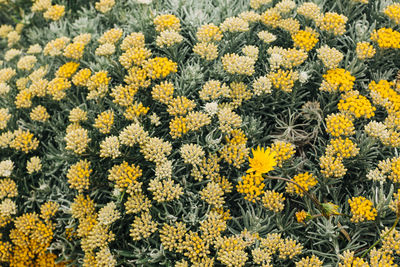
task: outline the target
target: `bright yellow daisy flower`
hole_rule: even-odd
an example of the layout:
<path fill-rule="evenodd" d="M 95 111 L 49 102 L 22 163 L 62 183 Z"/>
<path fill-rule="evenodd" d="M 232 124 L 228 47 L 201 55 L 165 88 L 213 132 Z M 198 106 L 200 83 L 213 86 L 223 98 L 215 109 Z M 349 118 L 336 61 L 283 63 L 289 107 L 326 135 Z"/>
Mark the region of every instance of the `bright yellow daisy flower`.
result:
<path fill-rule="evenodd" d="M 260 148 L 258 145 L 257 150 L 252 149 L 253 158 L 249 158 L 249 163 L 250 169 L 246 171 L 249 172 L 257 172 L 255 173 L 261 175 L 270 171 L 273 170 L 277 163 L 275 158 L 276 154 L 274 151 L 271 151 L 270 147 L 266 148 Z"/>

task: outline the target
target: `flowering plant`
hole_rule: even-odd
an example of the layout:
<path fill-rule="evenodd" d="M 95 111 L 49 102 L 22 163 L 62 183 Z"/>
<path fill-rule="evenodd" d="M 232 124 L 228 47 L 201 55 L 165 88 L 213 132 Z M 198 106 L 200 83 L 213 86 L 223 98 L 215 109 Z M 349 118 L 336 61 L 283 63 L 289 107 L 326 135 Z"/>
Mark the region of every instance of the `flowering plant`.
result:
<path fill-rule="evenodd" d="M 258 0 L 204 1 L 188 0 L 126 1 L 118 0 L 72 1 L 32 0 L 0 0 L 0 60 L 0 263 L 7 266 L 339 266 L 397 266 L 400 262 L 400 231 L 397 226 L 400 219 L 400 158 L 396 150 L 400 145 L 400 73 L 400 4 L 386 1 L 350 0 L 326 1 Z"/>

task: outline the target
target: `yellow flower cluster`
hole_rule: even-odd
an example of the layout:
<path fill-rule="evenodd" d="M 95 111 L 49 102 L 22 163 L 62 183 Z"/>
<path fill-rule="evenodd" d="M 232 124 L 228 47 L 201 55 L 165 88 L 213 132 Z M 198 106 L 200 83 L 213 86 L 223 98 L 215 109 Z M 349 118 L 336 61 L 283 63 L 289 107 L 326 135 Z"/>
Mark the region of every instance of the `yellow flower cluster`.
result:
<path fill-rule="evenodd" d="M 185 234 L 185 239 L 182 244 L 184 252 L 183 254 L 187 257 L 189 258 L 192 263 L 201 262 L 202 258 L 207 258 L 207 255 L 210 253 L 209 248 L 210 244 L 208 243 L 196 232 L 189 231 L 189 232 Z"/>
<path fill-rule="evenodd" d="M 142 212 L 148 212 L 152 205 L 150 200 L 148 199 L 146 195 L 144 195 L 141 186 L 142 188 L 142 183 L 140 182 L 135 182 L 129 187 L 128 187 L 127 191 L 129 194 L 127 201 L 124 204 L 127 213 L 130 214 L 136 214 Z"/>
<path fill-rule="evenodd" d="M 164 15 L 158 15 L 158 16 L 154 18 L 153 22 L 156 27 L 156 31 L 161 32 L 167 30 L 171 30 L 179 32 L 180 30 L 180 25 L 181 27 L 180 20 L 174 15 L 170 14 L 166 14 Z"/>
<path fill-rule="evenodd" d="M 164 30 L 166 31 L 163 31 L 157 36 L 156 41 L 156 45 L 161 48 L 166 47 L 170 47 L 176 44 L 178 44 L 182 42 L 183 40 L 183 36 L 178 33 L 179 32 L 168 30 Z"/>
<path fill-rule="evenodd" d="M 33 97 L 32 93 L 29 89 L 25 89 L 21 91 L 20 91 L 15 98 L 15 100 L 14 102 L 16 107 L 19 108 L 27 108 L 31 107 L 32 103 L 32 97 Z"/>
<path fill-rule="evenodd" d="M 271 0 L 250 0 L 250 7 L 253 9 L 258 9 L 264 5 L 266 5 L 272 2 Z"/>
<path fill-rule="evenodd" d="M 180 116 L 185 115 L 189 112 L 193 110 L 196 106 L 195 102 L 183 96 L 178 96 L 178 97 L 171 99 L 168 103 L 167 112 L 172 116 Z"/>
<path fill-rule="evenodd" d="M 87 119 L 87 112 L 78 107 L 73 109 L 72 109 L 69 114 L 69 118 L 70 122 L 74 122 L 77 123 L 81 121 L 86 121 Z"/>
<path fill-rule="evenodd" d="M 170 129 L 170 134 L 173 139 L 178 138 L 190 131 L 196 131 L 200 129 L 202 127 L 211 123 L 211 119 L 206 113 L 200 112 L 189 112 L 189 114 L 185 117 L 176 117 L 170 121 L 169 127 Z"/>
<path fill-rule="evenodd" d="M 260 238 L 260 245 L 259 247 L 252 250 L 252 254 L 254 263 L 259 264 L 263 264 L 266 266 L 270 266 L 270 262 L 272 261 L 272 256 L 276 253 L 279 248 L 280 243 L 284 240 L 281 238 L 281 234 L 273 233 L 268 233 L 265 238 Z"/>
<path fill-rule="evenodd" d="M 100 1 L 95 3 L 95 9 L 102 13 L 106 13 L 112 9 L 115 4 L 115 0 L 100 0 Z"/>
<path fill-rule="evenodd" d="M 125 161 L 123 161 L 123 163 L 119 165 L 114 165 L 109 171 L 108 179 L 111 181 L 115 182 L 115 186 L 118 190 L 122 191 L 126 188 L 128 188 L 131 184 L 135 183 L 138 178 L 142 176 L 142 171 L 140 167 L 136 166 L 133 164 L 129 165 L 129 163 Z"/>
<path fill-rule="evenodd" d="M 31 8 L 32 11 L 35 12 L 41 12 L 47 10 L 51 5 L 51 0 L 35 0 Z"/>
<path fill-rule="evenodd" d="M 291 259 L 302 252 L 303 246 L 295 240 L 291 239 L 283 239 L 279 244 L 279 258 L 282 259 L 287 259 L 287 258 Z"/>
<path fill-rule="evenodd" d="M 366 118 L 370 118 L 374 116 L 375 114 L 374 112 L 376 109 L 365 96 L 361 95 L 360 95 L 358 91 L 348 91 L 348 92 L 342 95 L 342 99 L 339 101 L 338 106 L 339 111 L 350 114 L 351 115 L 357 118 L 363 117 Z"/>
<path fill-rule="evenodd" d="M 12 198 L 18 196 L 17 186 L 15 182 L 9 178 L 3 178 L 5 179 L 0 179 L 0 200 L 4 199 L 5 198 Z"/>
<path fill-rule="evenodd" d="M 62 50 L 67 46 L 70 41 L 70 39 L 66 37 L 63 36 L 55 39 L 51 41 L 46 44 L 43 50 L 43 53 L 46 57 L 47 55 L 54 56 L 60 55 L 62 54 Z"/>
<path fill-rule="evenodd" d="M 121 152 L 119 150 L 120 145 L 119 140 L 117 136 L 107 136 L 100 144 L 100 157 L 110 157 L 114 159 L 120 156 L 121 154 Z"/>
<path fill-rule="evenodd" d="M 253 58 L 246 56 L 240 56 L 236 54 L 232 53 L 233 54 L 227 54 L 222 57 L 222 62 L 224 70 L 229 73 L 232 74 L 244 75 L 251 76 L 253 75 L 254 71 L 255 60 Z"/>
<path fill-rule="evenodd" d="M 98 40 L 99 43 L 102 44 L 110 43 L 111 44 L 115 44 L 122 36 L 123 32 L 121 29 L 115 28 L 113 28 L 109 30 L 103 33 L 103 34 Z"/>
<path fill-rule="evenodd" d="M 292 48 L 288 49 L 284 49 L 281 53 L 283 60 L 281 65 L 285 68 L 290 69 L 294 67 L 296 67 L 300 65 L 308 58 L 308 54 L 303 50 L 301 49 Z"/>
<path fill-rule="evenodd" d="M 34 0 L 31 9 L 34 12 L 44 12 L 43 16 L 47 19 L 50 19 L 55 21 L 60 19 L 60 18 L 64 16 L 65 12 L 65 6 L 59 5 L 51 5 L 51 0 Z"/>
<path fill-rule="evenodd" d="M 278 27 L 288 32 L 292 35 L 297 33 L 300 29 L 300 24 L 298 20 L 291 18 L 287 18 L 289 19 L 283 19 L 279 21 L 278 22 Z"/>
<path fill-rule="evenodd" d="M 306 51 L 309 51 L 315 47 L 319 40 L 318 39 L 318 34 L 314 31 L 310 29 L 305 29 L 307 30 L 301 30 L 292 35 L 292 39 L 294 43 L 294 46 L 300 49 L 302 49 Z"/>
<path fill-rule="evenodd" d="M 217 42 L 221 40 L 223 36 L 221 31 L 220 28 L 212 23 L 208 24 L 206 24 L 199 27 L 196 33 L 197 40 L 202 43 Z"/>
<path fill-rule="evenodd" d="M 151 236 L 151 234 L 157 231 L 157 222 L 153 221 L 151 216 L 150 213 L 146 212 L 147 213 L 143 213 L 140 215 L 136 216 L 132 224 L 131 223 L 130 236 L 131 236 L 133 240 L 139 240 L 147 238 Z"/>
<path fill-rule="evenodd" d="M 37 58 L 35 56 L 31 55 L 26 55 L 28 56 L 21 57 L 18 62 L 17 64 L 17 68 L 22 70 L 26 70 L 27 71 L 32 69 L 36 63 L 37 62 Z"/>
<path fill-rule="evenodd" d="M 391 49 L 389 48 L 396 49 L 400 49 L 400 32 L 394 30 L 390 28 L 380 28 L 378 31 L 374 30 L 371 34 L 371 35 L 370 39 L 378 44 L 379 48 L 386 49 Z"/>
<path fill-rule="evenodd" d="M 142 145 L 147 142 L 148 138 L 148 134 L 139 123 L 132 123 L 132 124 L 123 129 L 120 133 L 119 137 L 120 143 L 131 147 L 138 143 L 140 145 Z"/>
<path fill-rule="evenodd" d="M 150 59 L 146 62 L 145 63 L 143 67 L 146 72 L 148 73 L 148 77 L 154 80 L 157 79 L 164 78 L 170 74 L 173 73 L 177 72 L 177 63 L 174 62 L 164 57 L 156 57 L 151 59 Z"/>
<path fill-rule="evenodd" d="M 32 174 L 32 173 L 40 171 L 42 167 L 42 164 L 40 158 L 36 156 L 32 157 L 31 157 L 27 163 L 26 169 L 27 169 L 28 174 Z"/>
<path fill-rule="evenodd" d="M 76 43 L 81 43 L 85 45 L 87 45 L 91 40 L 92 35 L 89 33 L 83 33 L 79 35 L 78 35 L 73 38 L 73 42 Z"/>
<path fill-rule="evenodd" d="M 293 177 L 292 181 L 296 183 L 287 182 L 286 187 L 286 192 L 290 193 L 291 194 L 296 194 L 300 196 L 304 196 L 304 190 L 307 191 L 313 187 L 318 183 L 317 179 L 311 173 L 305 172 L 306 173 L 301 173 Z M 298 187 L 301 186 L 302 188 Z"/>
<path fill-rule="evenodd" d="M 166 202 L 171 201 L 175 199 L 179 199 L 180 197 L 183 193 L 183 189 L 179 184 L 175 184 L 173 180 L 169 178 L 172 176 L 168 173 L 169 174 L 164 174 L 162 175 L 157 173 L 156 176 L 157 178 L 150 181 L 149 185 L 148 190 L 152 192 L 153 196 L 153 199 L 160 203 L 161 202 Z M 161 177 L 169 177 L 166 179 L 161 181 Z M 160 166 L 164 166 L 162 165 L 157 165 Z M 159 172 L 161 171 L 157 171 L 155 172 Z"/>
<path fill-rule="evenodd" d="M 260 175 L 255 173 L 249 173 L 245 175 L 247 176 L 241 177 L 242 181 L 239 181 L 237 187 L 237 191 L 242 194 L 243 194 L 245 199 L 252 202 L 256 203 L 256 200 L 260 200 L 260 195 L 264 194 L 263 193 L 263 187 L 264 189 L 265 185 L 263 182 L 264 178 Z"/>
<path fill-rule="evenodd" d="M 262 203 L 265 208 L 274 212 L 279 212 L 283 210 L 284 208 L 284 204 L 285 198 L 282 193 L 275 192 L 274 190 L 266 190 L 262 198 Z"/>
<path fill-rule="evenodd" d="M 300 261 L 296 262 L 296 267 L 322 267 L 323 265 L 323 261 L 322 261 L 317 257 L 314 255 L 310 256 L 312 257 L 307 256 L 306 258 L 302 258 Z"/>
<path fill-rule="evenodd" d="M 109 133 L 114 122 L 114 112 L 111 110 L 107 110 L 98 115 L 93 126 L 98 129 L 101 133 L 105 134 Z"/>
<path fill-rule="evenodd" d="M 82 154 L 86 151 L 88 144 L 91 140 L 88 136 L 88 132 L 85 128 L 78 127 L 78 128 L 68 131 L 64 139 L 66 141 L 66 145 L 65 149 L 70 150 L 77 154 Z"/>
<path fill-rule="evenodd" d="M 323 75 L 323 80 L 321 85 L 319 89 L 322 91 L 330 92 L 330 93 L 339 91 L 341 92 L 345 92 L 350 91 L 353 89 L 355 80 L 356 80 L 354 76 L 352 76 L 350 72 L 344 69 L 340 68 L 334 68 L 336 69 L 331 69 L 327 70 L 327 73 Z"/>
<path fill-rule="evenodd" d="M 252 85 L 253 89 L 253 94 L 257 96 L 259 96 L 263 94 L 268 94 L 272 93 L 271 86 L 272 88 L 272 84 L 269 78 L 265 76 L 261 76 L 255 80 L 254 81 Z"/>
<path fill-rule="evenodd" d="M 51 201 L 47 201 L 47 202 L 41 205 L 40 209 L 41 213 L 40 216 L 43 220 L 47 221 L 51 219 L 50 218 L 54 216 L 58 210 L 60 205 L 56 202 Z"/>
<path fill-rule="evenodd" d="M 292 10 L 294 10 L 297 6 L 295 2 L 291 0 L 283 0 L 279 2 L 275 5 L 275 8 L 281 13 L 279 14 L 285 15 L 289 14 Z"/>
<path fill-rule="evenodd" d="M 86 266 L 115 266 L 116 262 L 111 253 L 108 246 L 108 243 L 114 240 L 115 236 L 109 229 L 112 223 L 116 221 L 120 216 L 119 212 L 116 209 L 115 203 L 111 202 L 104 206 L 99 212 L 95 212 L 94 202 L 87 196 L 79 194 L 71 205 L 72 216 L 78 219 L 79 225 L 78 223 L 77 235 L 81 240 L 81 247 L 84 252 L 83 265 Z"/>
<path fill-rule="evenodd" d="M 344 165 L 342 161 L 343 159 L 341 158 L 328 155 L 325 155 L 320 158 L 320 163 L 321 173 L 327 178 L 333 177 L 336 178 L 340 178 L 344 176 L 346 174 L 347 170 Z"/>
<path fill-rule="evenodd" d="M 384 9 L 383 13 L 390 19 L 394 22 L 399 25 L 400 23 L 400 3 L 394 3 L 390 5 L 389 5 Z"/>
<path fill-rule="evenodd" d="M 339 113 L 335 114 L 331 114 L 326 117 L 326 131 L 335 137 L 346 136 L 347 136 L 355 134 L 355 129 L 352 118 L 345 114 Z"/>
<path fill-rule="evenodd" d="M 55 262 L 57 256 L 48 252 L 53 237 L 53 233 L 55 225 L 49 220 L 42 221 L 39 217 L 37 213 L 26 213 L 14 219 L 15 228 L 11 229 L 9 236 L 11 242 L 5 241 L 7 242 L 0 241 L 0 248 L 6 247 L 7 249 L 1 251 L 2 253 L 0 260 L 7 263 L 11 266 L 43 266 L 44 263 L 47 266 L 58 266 Z M 46 211 L 46 208 L 42 206 L 41 210 Z M 46 214 L 41 214 L 41 216 L 47 218 Z"/>
<path fill-rule="evenodd" d="M 400 233 L 398 230 L 394 229 L 388 233 L 390 229 L 386 228 L 381 232 L 380 236 L 383 237 L 384 237 L 382 241 L 382 249 L 389 254 L 392 254 L 393 252 L 397 254 L 400 254 Z"/>
<path fill-rule="evenodd" d="M 304 210 L 302 210 L 300 211 L 295 213 L 296 219 L 298 223 L 304 223 L 305 220 L 309 217 L 310 217 L 310 214 Z"/>
<path fill-rule="evenodd" d="M 368 42 L 358 42 L 356 48 L 357 59 L 363 60 L 372 58 L 375 54 L 376 53 L 376 49 Z"/>
<path fill-rule="evenodd" d="M 364 197 L 362 196 L 358 196 L 360 197 L 352 197 L 352 198 L 348 200 L 349 206 L 350 205 L 352 216 L 351 221 L 354 222 L 362 222 L 366 220 L 374 220 L 377 215 L 377 211 L 373 206 L 372 202 Z"/>
<path fill-rule="evenodd" d="M 392 158 L 390 162 L 390 175 L 387 177 L 390 179 L 395 183 L 400 183 L 400 158 Z"/>
<path fill-rule="evenodd" d="M 50 118 L 50 116 L 47 111 L 46 108 L 40 105 L 39 105 L 33 109 L 32 110 L 30 114 L 30 118 L 35 121 L 45 122 L 46 121 Z"/>
<path fill-rule="evenodd" d="M 374 104 L 382 106 L 388 111 L 389 115 L 394 113 L 400 111 L 400 94 L 396 91 L 393 88 L 393 83 L 386 80 L 380 80 L 377 84 L 375 81 L 371 81 L 369 85 L 368 84 L 368 89 L 371 93 L 372 99 L 374 103 Z"/>
<path fill-rule="evenodd" d="M 55 75 L 57 76 L 55 77 L 65 78 L 69 78 L 75 73 L 78 68 L 80 64 L 75 62 L 68 62 L 61 66 L 60 66 Z"/>
<path fill-rule="evenodd" d="M 10 160 L 5 160 L 0 162 L 0 176 L 3 177 L 8 177 L 10 176 L 12 172 L 14 167 L 14 163 Z"/>
<path fill-rule="evenodd" d="M 346 24 L 348 19 L 346 16 L 338 14 L 334 12 L 328 12 L 318 17 L 318 18 L 316 22 L 318 27 L 322 30 L 331 33 L 336 36 L 343 35 L 346 31 Z"/>
<path fill-rule="evenodd" d="M 329 69 L 333 69 L 338 68 L 340 62 L 343 60 L 344 56 L 340 51 L 335 48 L 331 48 L 327 45 L 324 45 L 317 49 L 318 57 L 323 63 L 326 68 Z"/>
<path fill-rule="evenodd" d="M 205 154 L 202 147 L 196 144 L 185 144 L 181 147 L 180 152 L 181 156 L 186 164 L 197 165 L 199 165 L 200 164 L 202 159 L 205 155 Z"/>
<path fill-rule="evenodd" d="M 267 26 L 274 28 L 275 28 L 278 26 L 279 22 L 281 19 L 281 15 L 279 11 L 275 8 L 269 8 L 261 14 L 261 22 Z"/>
<path fill-rule="evenodd" d="M 68 58 L 70 58 L 76 60 L 80 60 L 82 57 L 84 52 L 85 44 L 86 43 L 80 42 L 73 42 L 65 47 L 63 55 Z"/>
<path fill-rule="evenodd" d="M 11 114 L 9 114 L 9 110 L 6 108 L 1 108 L 0 111 L 0 130 L 2 130 L 6 128 L 7 126 L 7 124 L 11 117 Z"/>
<path fill-rule="evenodd" d="M 218 56 L 218 48 L 216 44 L 212 43 L 200 42 L 201 43 L 197 43 L 193 48 L 193 52 L 198 55 L 202 58 L 208 61 L 210 61 L 216 59 Z"/>
<path fill-rule="evenodd" d="M 33 45 L 32 45 L 28 48 L 27 53 L 28 54 L 37 54 L 42 52 L 42 48 L 39 44 L 35 44 Z"/>
<path fill-rule="evenodd" d="M 239 130 L 234 130 L 230 133 L 231 137 L 231 138 L 226 137 L 227 144 L 223 146 L 223 147 L 220 152 L 221 158 L 223 159 L 230 164 L 237 168 L 240 168 L 241 164 L 243 164 L 247 158 L 249 153 L 249 149 L 246 146 L 247 139 L 243 131 Z"/>
<path fill-rule="evenodd" d="M 288 142 L 277 140 L 271 145 L 271 149 L 272 153 L 275 153 L 275 157 L 276 162 L 279 167 L 282 167 L 283 162 L 284 162 L 289 159 L 295 154 L 296 150 L 294 145 Z"/>
<path fill-rule="evenodd" d="M 106 43 L 101 45 L 96 49 L 95 54 L 95 55 L 100 56 L 108 56 L 114 54 L 116 48 L 114 44 L 108 43 Z"/>
<path fill-rule="evenodd" d="M 389 206 L 389 207 L 392 211 L 396 213 L 397 216 L 399 216 L 400 212 L 400 189 L 398 189 L 397 193 L 395 193 L 393 194 L 393 198 L 390 203 Z"/>
<path fill-rule="evenodd" d="M 182 222 L 175 222 L 174 225 L 171 225 L 164 223 L 162 228 L 159 230 L 160 234 L 160 239 L 162 244 L 164 248 L 170 251 L 175 251 L 180 253 L 183 252 L 183 246 L 182 246 L 186 231 L 187 231 L 185 224 Z"/>
<path fill-rule="evenodd" d="M 253 242 L 251 241 L 245 241 L 241 235 L 236 235 L 234 236 L 226 237 L 226 236 L 218 238 L 215 243 L 215 247 L 218 249 L 218 253 L 217 258 L 220 262 L 227 266 L 236 266 L 241 267 L 245 265 L 248 258 L 248 254 L 243 250 Z"/>
<path fill-rule="evenodd" d="M 144 107 L 142 103 L 140 102 L 135 101 L 134 103 L 127 107 L 124 113 L 125 118 L 131 121 L 135 121 L 142 115 L 146 115 L 148 111 L 151 108 L 147 107 Z"/>
<path fill-rule="evenodd" d="M 216 100 L 223 97 L 227 97 L 229 94 L 229 87 L 227 87 L 223 82 L 221 85 L 221 82 L 217 80 L 209 80 L 204 84 L 199 92 L 199 95 L 202 100 L 207 101 L 212 100 Z"/>
<path fill-rule="evenodd" d="M 340 158 L 344 158 L 355 157 L 358 153 L 360 149 L 348 138 L 342 139 L 344 138 L 338 137 L 340 138 L 331 139 L 329 144 L 326 149 L 326 155 L 328 156 Z"/>
<path fill-rule="evenodd" d="M 370 253 L 370 266 L 395 266 L 394 261 L 395 259 L 393 255 L 389 252 L 383 249 L 382 248 L 377 250 L 376 248 L 373 248 Z"/>
<path fill-rule="evenodd" d="M 71 82 L 65 78 L 57 77 L 56 77 L 48 83 L 47 88 L 47 93 L 52 96 L 53 99 L 57 101 L 61 100 L 62 99 L 66 96 L 66 92 L 65 91 L 71 87 Z"/>
<path fill-rule="evenodd" d="M 135 96 L 138 90 L 139 89 L 135 86 L 125 85 L 127 86 L 118 85 L 112 89 L 112 91 L 110 95 L 114 98 L 113 102 L 121 106 L 126 107 L 132 105 Z"/>
<path fill-rule="evenodd" d="M 90 93 L 86 96 L 88 100 L 101 98 L 105 96 L 108 90 L 108 86 L 111 79 L 111 77 L 108 77 L 108 72 L 106 71 L 101 71 L 94 73 L 89 79 L 86 84 L 87 87 Z"/>
<path fill-rule="evenodd" d="M 120 46 L 121 50 L 126 51 L 130 49 L 131 48 L 135 47 L 139 48 L 140 47 L 144 48 L 145 46 L 145 38 L 143 34 L 144 33 L 137 32 L 133 32 L 124 38 Z"/>
<path fill-rule="evenodd" d="M 278 69 L 277 71 L 271 72 L 267 75 L 271 82 L 274 87 L 288 93 L 291 92 L 295 82 L 299 79 L 299 73 L 296 71 L 290 70 L 286 70 Z"/>
<path fill-rule="evenodd" d="M 89 79 L 91 75 L 91 70 L 86 68 L 79 70 L 72 78 L 72 81 L 74 85 L 79 86 L 86 86 Z"/>
<path fill-rule="evenodd" d="M 164 81 L 159 84 L 155 85 L 152 89 L 152 93 L 151 91 L 152 97 L 153 99 L 162 103 L 168 105 L 173 98 L 174 89 L 174 85 L 172 83 Z"/>
<path fill-rule="evenodd" d="M 222 32 L 229 32 L 234 33 L 241 32 L 245 32 L 249 30 L 249 23 L 245 20 L 241 18 L 235 17 L 228 17 L 221 23 L 220 28 Z"/>
<path fill-rule="evenodd" d="M 51 7 L 46 10 L 47 11 L 43 13 L 43 17 L 46 19 L 50 19 L 54 21 L 56 21 L 60 19 L 60 18 L 64 16 L 65 12 L 65 6 L 61 5 L 52 5 Z"/>
<path fill-rule="evenodd" d="M 225 202 L 224 197 L 223 199 L 224 193 L 222 189 L 219 185 L 218 183 L 213 182 L 209 182 L 206 187 L 202 189 L 199 193 L 201 197 L 201 199 L 208 203 L 209 205 L 214 207 L 218 209 L 218 208 L 222 208 L 222 206 Z"/>
<path fill-rule="evenodd" d="M 219 127 L 220 130 L 225 133 L 229 133 L 230 132 L 236 128 L 240 127 L 242 123 L 242 120 L 240 116 L 234 112 L 231 108 L 227 107 L 223 108 L 221 108 L 218 113 Z"/>
<path fill-rule="evenodd" d="M 27 153 L 29 152 L 37 149 L 39 144 L 39 140 L 28 130 L 17 129 L 13 134 L 14 137 L 10 143 L 10 147 L 23 152 Z"/>
<path fill-rule="evenodd" d="M 140 146 L 140 151 L 143 155 L 146 160 L 153 162 L 157 164 L 165 163 L 166 157 L 170 154 L 172 150 L 172 146 L 170 142 L 168 141 L 164 141 L 163 139 L 155 137 L 151 137 L 153 138 L 148 138 L 145 143 Z"/>
<path fill-rule="evenodd" d="M 90 169 L 90 164 L 91 163 L 86 160 L 80 160 L 80 161 L 70 167 L 67 174 L 68 182 L 69 182 L 71 186 L 70 187 L 77 190 L 80 193 L 82 193 L 84 189 L 89 189 L 89 177 L 92 172 L 92 169 Z"/>
<path fill-rule="evenodd" d="M 354 252 L 352 252 L 348 250 L 347 250 L 342 253 L 344 254 L 339 256 L 342 262 L 344 263 L 339 263 L 339 267 L 358 266 L 369 267 L 369 264 L 362 259 L 363 258 L 356 257 L 354 256 Z"/>
<path fill-rule="evenodd" d="M 266 43 L 270 43 L 276 40 L 278 38 L 275 35 L 267 31 L 260 31 L 257 35 L 262 41 Z"/>

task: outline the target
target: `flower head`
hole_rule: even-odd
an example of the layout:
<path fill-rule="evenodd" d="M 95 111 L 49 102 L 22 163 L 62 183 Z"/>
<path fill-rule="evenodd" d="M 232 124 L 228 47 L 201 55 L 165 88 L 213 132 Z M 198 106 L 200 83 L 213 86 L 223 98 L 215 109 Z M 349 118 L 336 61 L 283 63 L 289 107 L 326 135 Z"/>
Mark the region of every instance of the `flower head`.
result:
<path fill-rule="evenodd" d="M 276 153 L 272 151 L 269 147 L 266 149 L 258 147 L 257 146 L 257 150 L 252 149 L 253 158 L 249 158 L 249 162 L 250 168 L 247 172 L 255 172 L 259 174 L 263 174 L 273 170 L 277 163 L 275 159 Z"/>

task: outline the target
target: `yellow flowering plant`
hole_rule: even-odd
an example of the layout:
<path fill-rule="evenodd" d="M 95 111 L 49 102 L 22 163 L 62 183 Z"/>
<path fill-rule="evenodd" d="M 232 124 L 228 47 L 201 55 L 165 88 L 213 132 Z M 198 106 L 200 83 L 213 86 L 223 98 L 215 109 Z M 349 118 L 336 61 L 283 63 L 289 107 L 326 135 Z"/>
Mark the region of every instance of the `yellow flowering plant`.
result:
<path fill-rule="evenodd" d="M 172 0 L 88 0 L 0 0 L 0 266 L 360 266 L 396 266 L 400 264 L 400 234 L 397 226 L 400 219 L 400 160 L 397 150 L 400 146 L 400 56 L 399 4 L 357 0 L 319 1 L 281 0 L 182 1 Z"/>

